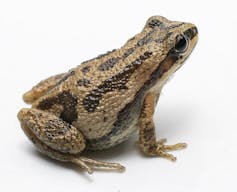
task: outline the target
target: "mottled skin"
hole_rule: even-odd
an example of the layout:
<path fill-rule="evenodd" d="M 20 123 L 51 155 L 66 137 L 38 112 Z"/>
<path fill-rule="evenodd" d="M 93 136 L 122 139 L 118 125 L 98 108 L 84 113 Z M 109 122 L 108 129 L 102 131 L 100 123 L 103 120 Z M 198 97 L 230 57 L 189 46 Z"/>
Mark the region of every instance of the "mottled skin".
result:
<path fill-rule="evenodd" d="M 170 76 L 182 65 L 185 59 L 189 56 L 197 41 L 198 34 L 197 29 L 193 24 L 166 20 L 164 17 L 156 16 L 152 16 L 147 22 L 143 30 L 125 43 L 121 48 L 112 51 L 85 62 L 66 73 L 51 77 L 39 83 L 23 96 L 25 102 L 32 104 L 32 108 L 28 109 L 23 109 L 17 114 L 25 133 L 33 142 L 41 152 L 55 159 L 62 161 L 69 161 L 77 164 L 85 168 L 90 174 L 92 171 L 92 167 L 98 167 L 122 170 L 124 167 L 119 164 L 102 162 L 89 159 L 80 155 L 85 150 L 100 150 L 112 147 L 128 139 L 135 130 L 139 129 L 139 142 L 141 151 L 150 156 L 161 156 L 172 160 L 176 159 L 165 151 L 185 148 L 186 144 L 180 143 L 173 145 L 164 145 L 165 140 L 156 141 L 153 119 L 153 113 L 159 97 L 161 89 Z"/>

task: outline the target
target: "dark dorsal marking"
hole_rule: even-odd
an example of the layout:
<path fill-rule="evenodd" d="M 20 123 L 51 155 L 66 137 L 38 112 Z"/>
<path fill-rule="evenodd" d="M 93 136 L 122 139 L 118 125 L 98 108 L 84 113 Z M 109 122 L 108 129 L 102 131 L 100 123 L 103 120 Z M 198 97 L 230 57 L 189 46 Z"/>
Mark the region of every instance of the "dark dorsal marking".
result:
<path fill-rule="evenodd" d="M 136 48 L 144 45 L 149 43 L 153 41 L 152 37 L 149 36 L 155 31 L 151 30 L 153 31 L 148 32 L 143 38 L 139 40 L 135 46 L 135 47 L 130 48 L 125 52 L 121 58 L 120 57 L 111 58 L 106 61 L 100 65 L 99 64 L 98 68 L 100 71 L 104 71 L 108 70 L 112 68 L 118 63 L 120 59 L 123 58 L 123 59 L 127 57 L 133 53 Z M 111 51 L 113 52 L 116 50 Z M 103 55 L 104 57 L 104 54 Z"/>
<path fill-rule="evenodd" d="M 154 32 L 154 30 L 152 30 L 147 33 L 146 34 L 143 38 L 139 40 L 135 46 L 126 50 L 122 57 L 123 58 L 125 58 L 132 54 L 137 48 L 149 43 L 153 41 L 152 37 L 151 36 Z M 133 40 L 136 38 L 134 36 L 133 38 L 128 41 Z"/>
<path fill-rule="evenodd" d="M 116 49 L 111 50 L 113 51 L 107 51 L 106 53 L 98 55 L 97 57 L 90 59 L 81 63 L 82 64 L 84 64 L 97 59 L 100 59 L 116 51 Z"/>
<path fill-rule="evenodd" d="M 64 91 L 59 94 L 53 97 L 46 98 L 41 101 L 40 102 L 37 107 L 39 109 L 44 110 L 48 110 L 56 104 L 56 105 L 60 105 L 63 106 L 63 110 L 60 115 L 60 118 L 66 122 L 70 124 L 77 119 L 77 113 L 76 109 L 77 103 L 77 98 L 72 95 L 69 91 Z"/>
<path fill-rule="evenodd" d="M 152 37 L 151 36 L 153 32 L 154 34 L 155 30 L 152 30 L 146 34 L 143 38 L 138 41 L 136 46 L 138 46 L 139 47 L 149 43 L 153 41 Z"/>
<path fill-rule="evenodd" d="M 50 119 L 52 120 L 48 121 L 48 125 L 50 128 L 45 130 L 45 134 L 51 139 L 55 138 L 56 137 L 65 136 L 66 133 L 72 129 L 70 128 L 72 128 L 70 124 L 64 121 L 60 121 L 57 119 Z"/>
<path fill-rule="evenodd" d="M 136 69 L 138 69 L 144 61 L 151 57 L 152 53 L 153 52 L 146 51 L 145 53 L 128 65 L 119 73 L 107 79 L 95 89 L 90 92 L 83 100 L 83 105 L 85 109 L 89 112 L 94 112 L 99 103 L 102 98 L 103 95 L 107 93 L 112 91 L 117 90 L 127 89 L 126 83 L 130 80 L 129 79 Z"/>
<path fill-rule="evenodd" d="M 56 84 L 54 87 L 57 87 L 55 86 L 59 85 L 65 81 L 70 77 L 74 75 L 75 75 L 75 71 L 73 70 L 70 71 L 63 76 Z"/>
<path fill-rule="evenodd" d="M 153 20 L 149 21 L 148 25 L 150 28 L 159 27 L 163 24 L 163 22 L 157 19 L 151 19 Z"/>
<path fill-rule="evenodd" d="M 153 41 L 154 40 L 150 37 L 145 36 L 147 37 L 143 38 L 137 42 L 138 47 L 139 46 L 142 46 L 149 43 Z"/>
<path fill-rule="evenodd" d="M 110 140 L 111 136 L 119 134 L 125 129 L 128 129 L 127 124 L 133 116 L 135 113 L 140 114 L 140 113 L 142 106 L 142 98 L 144 98 L 146 91 L 150 89 L 153 85 L 154 86 L 158 79 L 160 79 L 170 66 L 174 64 L 178 59 L 177 55 L 173 54 L 173 50 L 170 50 L 166 58 L 165 58 L 151 75 L 151 78 L 146 81 L 143 86 L 139 89 L 135 95 L 133 100 L 124 107 L 118 114 L 117 119 L 113 125 L 113 129 L 107 134 L 101 137 L 102 138 L 93 139 L 89 141 L 89 145 L 98 146 L 102 143 L 106 143 L 111 144 Z"/>
<path fill-rule="evenodd" d="M 81 69 L 81 70 L 83 74 L 85 74 L 90 71 L 90 66 L 86 66 Z"/>
<path fill-rule="evenodd" d="M 108 70 L 112 68 L 117 64 L 120 59 L 119 57 L 114 57 L 116 58 L 111 58 L 106 61 L 98 66 L 98 70 L 103 71 L 104 71 Z"/>
<path fill-rule="evenodd" d="M 120 59 L 124 59 L 133 53 L 136 49 L 138 47 L 142 46 L 151 42 L 152 42 L 152 38 L 149 36 L 155 31 L 153 30 L 152 30 L 146 34 L 142 39 L 140 39 L 134 47 L 128 49 L 121 57 L 111 58 L 106 61 L 100 65 L 98 66 L 98 70 L 103 71 L 104 71 L 108 70 L 112 68 L 118 63 Z M 100 59 L 116 51 L 118 49 L 114 49 L 111 51 L 109 51 L 104 54 L 101 54 L 94 58 L 86 61 L 82 62 L 82 64 L 85 64 L 91 61 L 98 59 Z M 81 70 L 83 74 L 85 74 L 90 71 L 90 66 L 86 66 L 81 69 Z M 132 38 L 127 41 L 131 41 L 135 39 L 135 37 Z"/>
<path fill-rule="evenodd" d="M 90 83 L 90 80 L 84 78 L 82 79 L 81 79 L 77 81 L 77 85 L 80 86 L 89 87 Z"/>
<path fill-rule="evenodd" d="M 135 48 L 130 48 L 126 50 L 122 57 L 123 58 L 125 58 L 132 54 L 134 52 Z"/>
<path fill-rule="evenodd" d="M 98 55 L 96 58 L 93 59 L 100 59 L 110 54 L 111 53 L 115 52 L 117 50 L 115 49 L 111 50 L 113 51 L 107 51 L 106 53 Z"/>

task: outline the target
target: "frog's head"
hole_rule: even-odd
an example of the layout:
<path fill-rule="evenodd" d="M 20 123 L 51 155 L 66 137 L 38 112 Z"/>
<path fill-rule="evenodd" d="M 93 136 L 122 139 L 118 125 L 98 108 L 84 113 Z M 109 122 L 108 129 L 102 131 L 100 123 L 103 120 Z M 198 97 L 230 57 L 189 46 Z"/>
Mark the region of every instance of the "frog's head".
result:
<path fill-rule="evenodd" d="M 154 61 L 156 61 L 158 66 L 159 72 L 159 76 L 165 76 L 167 77 L 174 73 L 184 62 L 189 55 L 190 55 L 196 44 L 198 39 L 198 31 L 195 25 L 189 23 L 174 21 L 170 21 L 163 17 L 159 16 L 154 16 L 149 18 L 142 32 L 148 33 L 153 42 L 156 41 L 152 45 L 152 49 Z"/>

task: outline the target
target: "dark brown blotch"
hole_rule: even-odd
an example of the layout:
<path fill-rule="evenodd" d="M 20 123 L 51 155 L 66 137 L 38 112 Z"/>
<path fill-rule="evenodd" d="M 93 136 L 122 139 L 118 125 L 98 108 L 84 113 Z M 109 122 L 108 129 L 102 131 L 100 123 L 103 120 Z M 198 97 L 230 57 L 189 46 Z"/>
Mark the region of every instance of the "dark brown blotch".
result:
<path fill-rule="evenodd" d="M 85 109 L 89 112 L 94 112 L 100 101 L 103 95 L 109 92 L 116 90 L 120 90 L 127 89 L 126 83 L 128 82 L 129 78 L 134 72 L 136 69 L 140 67 L 142 63 L 150 57 L 151 57 L 152 53 L 153 52 L 148 51 L 135 60 L 129 65 L 124 68 L 124 70 L 117 74 L 107 79 L 95 89 L 90 92 L 83 100 L 83 105 Z"/>
<path fill-rule="evenodd" d="M 163 22 L 157 19 L 151 19 L 153 20 L 149 21 L 148 25 L 150 28 L 159 27 L 163 24 Z"/>
<path fill-rule="evenodd" d="M 151 30 L 151 31 L 147 33 L 144 37 L 137 42 L 137 46 L 140 47 L 138 46 L 142 46 L 149 43 L 153 41 L 153 38 L 151 36 L 154 32 L 154 30 Z"/>
<path fill-rule="evenodd" d="M 103 71 L 104 71 L 108 70 L 112 68 L 117 64 L 120 59 L 119 57 L 114 57 L 116 58 L 111 58 L 106 61 L 100 65 L 98 66 L 98 70 Z"/>
<path fill-rule="evenodd" d="M 85 64 L 95 60 L 100 59 L 116 51 L 116 49 L 111 50 L 113 51 L 107 51 L 106 53 L 98 55 L 97 57 L 90 59 L 81 63 L 81 64 Z"/>
<path fill-rule="evenodd" d="M 151 42 L 152 42 L 153 39 L 150 37 L 145 37 L 143 38 L 137 42 L 138 47 L 139 46 L 142 46 Z"/>
<path fill-rule="evenodd" d="M 63 76 L 61 80 L 59 80 L 59 81 L 55 86 L 59 85 L 64 82 L 70 77 L 74 75 L 75 75 L 75 71 L 73 70 L 70 71 Z"/>
<path fill-rule="evenodd" d="M 82 79 L 81 79 L 77 81 L 77 85 L 80 86 L 89 87 L 90 83 L 91 84 L 90 80 L 84 78 Z"/>
<path fill-rule="evenodd" d="M 100 59 L 110 54 L 111 53 L 115 52 L 117 50 L 115 49 L 111 50 L 113 51 L 107 51 L 106 53 L 98 55 L 95 59 Z"/>
<path fill-rule="evenodd" d="M 72 95 L 69 91 L 64 91 L 57 95 L 57 96 L 46 98 L 39 102 L 37 108 L 43 110 L 47 110 L 51 109 L 54 104 L 63 106 L 63 110 L 60 115 L 60 118 L 70 124 L 77 119 L 77 113 L 76 109 L 77 105 L 77 98 Z"/>
<path fill-rule="evenodd" d="M 81 69 L 81 70 L 83 74 L 85 74 L 90 71 L 90 66 L 86 66 Z"/>
<path fill-rule="evenodd" d="M 109 119 L 106 117 L 105 117 L 103 118 L 103 122 L 105 122 Z"/>
<path fill-rule="evenodd" d="M 152 141 L 150 140 L 154 139 L 154 135 L 155 135 L 154 131 L 154 127 L 152 126 L 150 122 L 144 126 L 146 126 L 146 127 L 143 134 L 144 136 L 144 140 L 147 141 Z"/>
<path fill-rule="evenodd" d="M 63 136 L 69 131 L 70 131 L 71 127 L 71 125 L 63 121 L 56 119 L 52 119 L 48 121 L 46 125 L 45 130 L 46 130 L 45 133 L 48 137 L 50 139 L 54 139 L 52 138 Z"/>
<path fill-rule="evenodd" d="M 132 54 L 134 52 L 135 48 L 130 48 L 126 50 L 122 57 L 125 58 Z"/>

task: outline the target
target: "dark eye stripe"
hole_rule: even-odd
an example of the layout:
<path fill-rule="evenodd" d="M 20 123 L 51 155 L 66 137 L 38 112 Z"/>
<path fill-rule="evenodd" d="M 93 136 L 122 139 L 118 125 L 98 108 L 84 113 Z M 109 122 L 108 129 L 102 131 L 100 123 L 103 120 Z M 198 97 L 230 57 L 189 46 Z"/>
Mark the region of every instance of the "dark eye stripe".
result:
<path fill-rule="evenodd" d="M 187 29 L 189 30 L 184 31 L 184 35 L 186 35 L 190 40 L 194 38 L 198 33 L 198 31 L 196 27 L 192 27 L 192 28 Z"/>
<path fill-rule="evenodd" d="M 80 79 L 77 81 L 77 85 L 80 86 L 89 87 L 90 83 L 90 80 L 83 78 L 84 79 Z"/>

